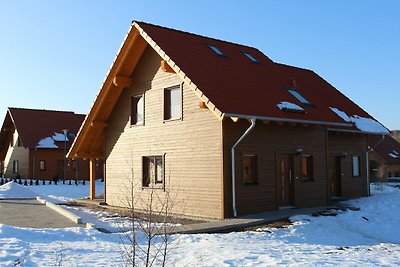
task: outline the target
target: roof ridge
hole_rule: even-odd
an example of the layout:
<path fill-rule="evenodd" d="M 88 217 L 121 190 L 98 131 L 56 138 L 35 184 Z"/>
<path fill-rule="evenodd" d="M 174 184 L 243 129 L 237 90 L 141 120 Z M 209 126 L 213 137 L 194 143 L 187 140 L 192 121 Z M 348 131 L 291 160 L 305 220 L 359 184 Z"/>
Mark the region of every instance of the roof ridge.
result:
<path fill-rule="evenodd" d="M 18 110 L 22 110 L 39 111 L 52 112 L 67 113 L 71 113 L 77 115 L 84 115 L 86 114 L 76 113 L 73 111 L 56 110 L 48 109 L 43 109 L 27 108 L 12 107 L 8 107 L 9 110 L 13 109 Z"/>
<path fill-rule="evenodd" d="M 188 34 L 195 36 L 200 37 L 207 39 L 215 40 L 215 41 L 227 43 L 232 45 L 236 45 L 249 48 L 254 49 L 262 53 L 258 48 L 251 46 L 239 43 L 235 43 L 235 42 L 216 38 L 190 32 L 173 28 L 171 28 L 163 26 L 150 23 L 142 21 L 134 20 L 133 19 L 132 23 L 145 24 L 151 26 L 162 28 L 168 30 L 170 30 L 181 33 Z"/>

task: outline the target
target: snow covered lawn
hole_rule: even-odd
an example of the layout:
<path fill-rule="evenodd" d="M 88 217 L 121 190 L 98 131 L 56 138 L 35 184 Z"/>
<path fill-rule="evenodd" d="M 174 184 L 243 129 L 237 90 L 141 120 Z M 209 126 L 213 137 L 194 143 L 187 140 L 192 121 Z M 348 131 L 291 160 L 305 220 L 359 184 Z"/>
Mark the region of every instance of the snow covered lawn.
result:
<path fill-rule="evenodd" d="M 256 231 L 249 231 L 225 234 L 178 234 L 171 237 L 171 249 L 167 266 L 288 266 L 398 266 L 400 262 L 400 184 L 389 184 L 381 187 L 373 186 L 371 197 L 348 201 L 347 205 L 359 207 L 360 211 L 340 211 L 337 216 L 321 216 L 317 217 L 301 215 L 292 217 L 293 225 L 283 229 L 260 228 Z M 121 253 L 122 249 L 121 242 L 122 234 L 105 234 L 93 229 L 72 228 L 66 229 L 28 229 L 0 225 L 0 266 L 122 266 Z M 51 190 L 45 186 L 26 187 L 44 196 L 49 196 L 53 199 L 64 200 L 75 196 L 84 197 L 89 193 L 88 185 L 75 187 L 66 185 L 56 186 L 59 191 Z M 79 213 L 114 229 L 121 218 L 102 212 L 78 209 Z M 76 188 L 70 192 L 64 188 Z"/>

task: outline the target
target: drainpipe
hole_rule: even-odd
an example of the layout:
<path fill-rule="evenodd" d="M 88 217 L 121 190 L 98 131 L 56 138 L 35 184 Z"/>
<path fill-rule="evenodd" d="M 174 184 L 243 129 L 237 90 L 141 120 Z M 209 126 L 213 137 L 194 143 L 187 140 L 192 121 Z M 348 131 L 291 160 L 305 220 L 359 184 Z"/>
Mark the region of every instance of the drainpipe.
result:
<path fill-rule="evenodd" d="M 367 149 L 365 159 L 366 157 L 366 171 L 367 189 L 367 194 L 369 197 L 371 193 L 370 189 L 370 185 L 369 168 L 369 152 L 371 151 L 377 146 L 384 141 L 385 136 L 386 135 L 382 134 L 381 139 L 373 146 Z"/>
<path fill-rule="evenodd" d="M 238 144 L 244 139 L 255 126 L 256 124 L 256 118 L 252 116 L 251 121 L 251 125 L 236 142 L 232 147 L 231 150 L 231 158 L 232 178 L 232 200 L 233 216 L 237 218 L 236 201 L 236 173 L 235 154 L 235 149 Z"/>

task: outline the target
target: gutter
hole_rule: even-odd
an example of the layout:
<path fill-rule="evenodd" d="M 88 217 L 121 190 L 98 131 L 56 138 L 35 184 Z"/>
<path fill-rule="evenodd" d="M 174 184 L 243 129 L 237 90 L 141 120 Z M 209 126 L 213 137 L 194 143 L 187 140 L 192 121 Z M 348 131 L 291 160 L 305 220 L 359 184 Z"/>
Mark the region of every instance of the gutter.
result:
<path fill-rule="evenodd" d="M 233 216 L 237 218 L 236 199 L 236 166 L 235 161 L 236 163 L 235 154 L 235 149 L 238 144 L 248 135 L 255 126 L 256 124 L 256 118 L 252 116 L 251 121 L 251 125 L 236 142 L 232 147 L 231 150 L 231 158 L 232 178 L 232 200 Z"/>
<path fill-rule="evenodd" d="M 371 195 L 370 186 L 369 168 L 369 152 L 371 151 L 381 143 L 383 142 L 385 138 L 385 134 L 382 134 L 381 139 L 373 146 L 368 148 L 366 152 L 365 159 L 366 157 L 366 170 L 367 188 L 367 195 L 369 196 Z"/>
<path fill-rule="evenodd" d="M 261 120 L 276 121 L 280 122 L 297 123 L 304 124 L 321 125 L 328 126 L 347 127 L 351 127 L 354 125 L 350 123 L 337 123 L 333 122 L 315 121 L 303 120 L 291 119 L 274 117 L 260 116 L 245 115 L 239 114 L 223 113 L 223 117 L 227 118 L 228 117 L 234 117 L 242 119 L 246 119 L 253 118 L 257 120 Z"/>

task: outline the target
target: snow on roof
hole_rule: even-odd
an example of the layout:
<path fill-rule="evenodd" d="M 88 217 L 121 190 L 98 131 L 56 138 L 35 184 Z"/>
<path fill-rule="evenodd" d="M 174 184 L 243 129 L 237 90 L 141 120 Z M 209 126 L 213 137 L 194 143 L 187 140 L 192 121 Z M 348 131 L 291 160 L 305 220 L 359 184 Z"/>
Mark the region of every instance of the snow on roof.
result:
<path fill-rule="evenodd" d="M 55 132 L 53 136 L 51 138 L 55 141 L 61 142 L 65 141 L 69 141 L 68 138 L 68 136 L 63 134 L 64 133 L 59 133 Z"/>
<path fill-rule="evenodd" d="M 394 150 L 392 152 L 388 154 L 389 156 L 395 159 L 400 158 L 400 156 L 398 152 Z"/>
<path fill-rule="evenodd" d="M 277 103 L 277 107 L 281 110 L 289 110 L 300 111 L 304 111 L 304 109 L 296 104 L 290 102 L 284 101 L 283 101 L 278 104 Z"/>
<path fill-rule="evenodd" d="M 11 181 L 1 186 L 0 187 L 0 199 L 11 199 L 36 198 L 37 195 L 38 194 L 34 192 L 21 185 L 18 184 Z"/>
<path fill-rule="evenodd" d="M 339 109 L 332 107 L 329 108 L 341 118 L 345 121 L 348 122 L 352 122 L 351 118 L 344 112 L 339 110 Z"/>
<path fill-rule="evenodd" d="M 362 117 L 357 115 L 349 116 L 344 112 L 334 107 L 330 107 L 331 110 L 341 118 L 345 121 L 348 122 L 354 123 L 357 128 L 361 131 L 365 132 L 378 133 L 389 133 L 389 132 L 383 125 L 371 118 Z"/>
<path fill-rule="evenodd" d="M 41 139 L 38 143 L 36 147 L 39 148 L 58 148 L 58 147 L 54 142 L 53 138 L 51 137 L 48 137 Z"/>

